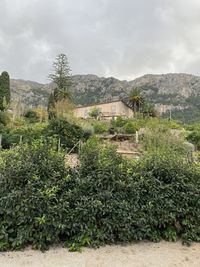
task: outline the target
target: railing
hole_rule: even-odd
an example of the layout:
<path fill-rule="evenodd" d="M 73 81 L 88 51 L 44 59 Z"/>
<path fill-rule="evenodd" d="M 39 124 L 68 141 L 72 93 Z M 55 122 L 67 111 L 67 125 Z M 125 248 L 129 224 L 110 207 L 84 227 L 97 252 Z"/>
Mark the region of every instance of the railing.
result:
<path fill-rule="evenodd" d="M 80 152 L 82 146 L 82 142 L 83 141 L 79 140 L 67 154 L 68 155 L 70 155 L 74 149 L 78 146 L 79 146 L 78 152 L 79 151 Z"/>

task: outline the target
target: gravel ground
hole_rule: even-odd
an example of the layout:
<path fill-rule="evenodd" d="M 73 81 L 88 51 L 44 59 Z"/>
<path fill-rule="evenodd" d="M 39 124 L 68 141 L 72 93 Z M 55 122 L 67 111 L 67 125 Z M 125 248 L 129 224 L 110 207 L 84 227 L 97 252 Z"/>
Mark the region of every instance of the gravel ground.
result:
<path fill-rule="evenodd" d="M 16 252 L 6 252 L 0 253 L 0 267 L 169 267 L 173 266 L 182 267 L 200 267 L 200 244 L 194 243 L 189 247 L 180 245 L 182 243 L 174 243 L 162 242 L 158 243 L 142 242 L 133 244 L 124 246 L 117 245 L 115 246 L 107 246 L 96 249 L 84 249 L 82 253 L 71 253 L 67 251 L 67 249 L 59 247 L 53 248 L 44 253 L 28 249 Z"/>

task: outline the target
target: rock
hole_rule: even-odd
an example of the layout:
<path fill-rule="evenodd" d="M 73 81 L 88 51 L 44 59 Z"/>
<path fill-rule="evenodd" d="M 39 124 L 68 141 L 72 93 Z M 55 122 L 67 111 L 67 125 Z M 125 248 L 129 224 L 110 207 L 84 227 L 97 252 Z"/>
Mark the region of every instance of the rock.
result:
<path fill-rule="evenodd" d="M 188 108 L 192 103 L 188 103 L 188 98 L 194 97 L 195 102 L 195 96 L 200 96 L 200 77 L 188 74 L 180 74 L 164 74 L 156 75 L 148 74 L 136 79 L 132 81 L 121 81 L 112 77 L 106 78 L 93 75 L 76 75 L 72 76 L 72 92 L 75 98 L 76 104 L 83 105 L 109 101 L 117 99 L 120 97 L 127 97 L 131 89 L 135 87 L 142 87 L 144 93 L 148 98 L 152 102 L 156 105 L 159 110 L 165 112 L 170 109 L 181 109 Z M 53 89 L 53 84 L 41 84 L 36 82 L 12 79 L 11 82 L 12 99 L 20 99 L 22 103 L 33 107 L 38 105 L 47 106 L 48 95 Z"/>

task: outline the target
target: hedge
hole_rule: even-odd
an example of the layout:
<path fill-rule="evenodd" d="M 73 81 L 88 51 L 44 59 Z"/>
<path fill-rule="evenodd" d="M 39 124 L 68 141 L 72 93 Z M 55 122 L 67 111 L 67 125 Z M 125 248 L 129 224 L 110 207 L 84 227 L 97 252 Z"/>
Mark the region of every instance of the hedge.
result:
<path fill-rule="evenodd" d="M 83 149 L 80 158 L 81 162 L 79 166 L 73 169 L 66 165 L 62 152 L 57 152 L 52 146 L 40 141 L 35 142 L 31 145 L 23 145 L 8 151 L 1 152 L 0 159 L 0 250 L 20 249 L 30 244 L 35 248 L 46 250 L 49 245 L 63 242 L 71 251 L 80 250 L 82 246 L 97 246 L 121 242 L 130 242 L 140 240 L 149 240 L 157 242 L 162 239 L 173 241 L 181 238 L 186 244 L 195 241 L 200 241 L 200 179 L 199 170 L 178 159 L 176 155 L 162 154 L 150 154 L 137 162 L 126 160 L 116 153 L 116 148 L 112 146 L 101 147 L 96 140 L 89 140 Z"/>

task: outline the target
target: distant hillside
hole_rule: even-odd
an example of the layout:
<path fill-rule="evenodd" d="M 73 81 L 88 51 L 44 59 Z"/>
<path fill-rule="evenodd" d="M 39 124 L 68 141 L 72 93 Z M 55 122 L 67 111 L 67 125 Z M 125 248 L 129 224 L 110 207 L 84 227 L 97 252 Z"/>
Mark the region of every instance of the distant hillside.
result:
<path fill-rule="evenodd" d="M 196 115 L 199 111 L 200 104 L 200 77 L 187 74 L 168 74 L 154 75 L 148 74 L 136 79 L 132 81 L 121 81 L 112 77 L 108 78 L 99 77 L 95 75 L 76 75 L 72 76 L 72 90 L 77 104 L 85 104 L 96 103 L 113 100 L 127 95 L 133 87 L 142 87 L 143 91 L 152 102 L 155 103 L 161 112 L 167 112 L 167 110 L 172 109 L 174 114 L 180 119 L 179 112 L 183 117 L 185 111 L 190 113 L 191 120 L 193 111 Z M 36 82 L 20 80 L 11 80 L 12 99 L 20 98 L 22 102 L 29 106 L 33 106 L 42 105 L 46 106 L 49 93 L 50 93 L 53 88 L 53 84 L 41 84 Z"/>

